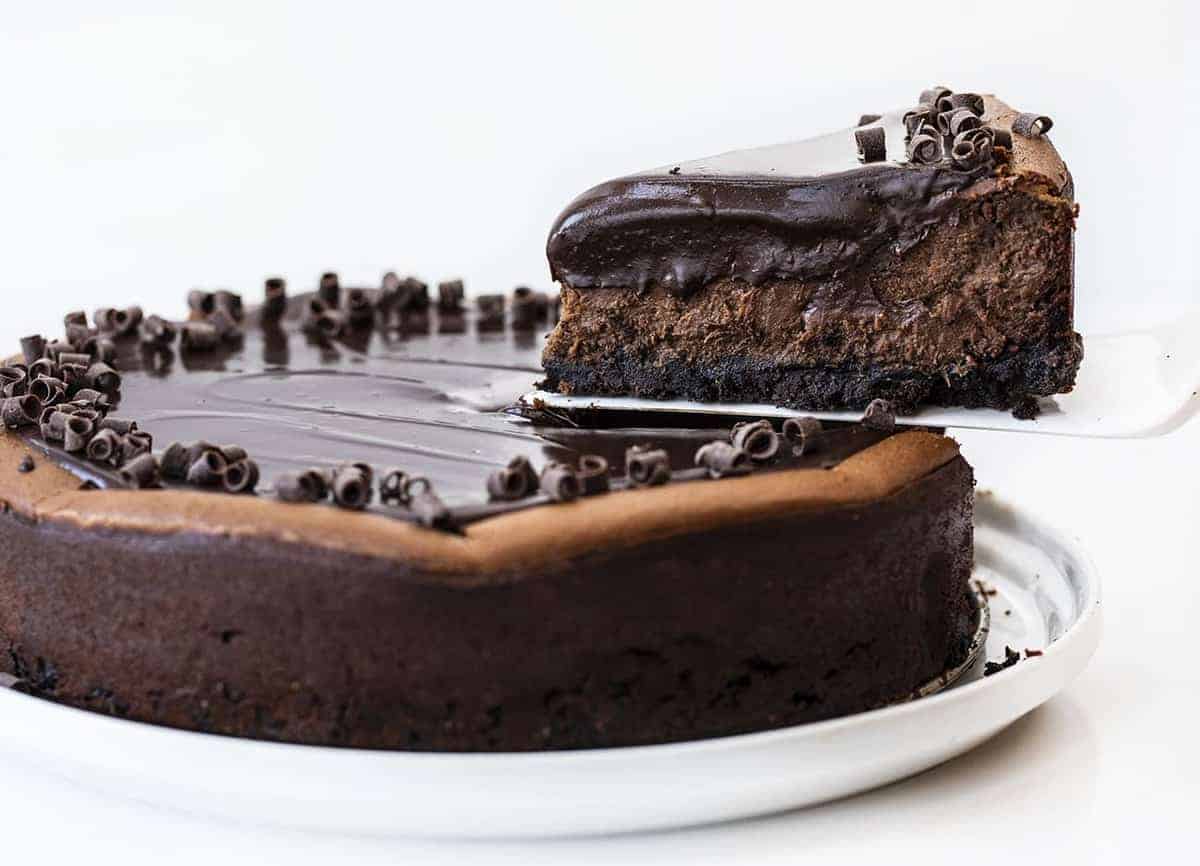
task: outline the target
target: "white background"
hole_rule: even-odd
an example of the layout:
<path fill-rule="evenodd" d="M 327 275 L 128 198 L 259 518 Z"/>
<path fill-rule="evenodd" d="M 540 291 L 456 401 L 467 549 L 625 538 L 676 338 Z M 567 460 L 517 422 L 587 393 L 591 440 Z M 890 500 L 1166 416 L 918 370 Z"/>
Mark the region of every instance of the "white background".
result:
<path fill-rule="evenodd" d="M 462 274 L 474 292 L 506 290 L 519 282 L 549 285 L 542 248 L 549 223 L 571 196 L 606 177 L 690 157 L 848 126 L 861 113 L 904 104 L 930 83 L 995 92 L 1018 107 L 1054 116 L 1053 138 L 1075 173 L 1079 202 L 1077 319 L 1085 333 L 1164 321 L 1197 304 L 1197 122 L 1199 21 L 1183 4 L 1008 2 L 920 5 L 891 3 L 452 3 L 17 3 L 0 1 L 0 252 L 0 344 L 35 330 L 54 331 L 64 309 L 140 301 L 151 312 L 179 314 L 188 287 L 229 286 L 256 297 L 263 276 L 278 271 L 303 288 L 326 268 L 371 283 L 389 267 L 435 279 Z M 803 813 L 704 831 L 566 845 L 445 847 L 260 833 L 102 800 L 54 780 L 0 767 L 0 816 L 7 862 L 45 862 L 51 854 L 103 862 L 338 862 L 606 862 L 860 862 L 864 860 L 1121 862 L 1169 856 L 1194 838 L 1200 757 L 1194 720 L 1200 708 L 1192 632 L 1200 610 L 1194 540 L 1200 521 L 1195 424 L 1160 441 L 1098 442 L 980 433 L 961 436 L 984 486 L 1030 501 L 1085 537 L 1106 579 L 1108 634 L 1093 665 L 1068 692 L 971 756 L 884 791 Z"/>

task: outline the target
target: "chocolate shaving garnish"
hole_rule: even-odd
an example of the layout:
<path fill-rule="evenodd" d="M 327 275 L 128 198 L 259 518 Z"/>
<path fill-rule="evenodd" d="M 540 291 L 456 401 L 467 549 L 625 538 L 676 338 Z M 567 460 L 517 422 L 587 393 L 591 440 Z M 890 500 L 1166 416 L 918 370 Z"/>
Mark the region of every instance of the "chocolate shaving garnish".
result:
<path fill-rule="evenodd" d="M 575 468 L 566 464 L 554 462 L 549 464 L 542 470 L 539 481 L 540 488 L 551 500 L 561 502 L 570 502 L 579 498 L 582 489 Z"/>
<path fill-rule="evenodd" d="M 0 405 L 0 419 L 7 428 L 14 429 L 38 424 L 42 409 L 42 405 L 35 396 L 27 395 L 5 397 Z"/>
<path fill-rule="evenodd" d="M 325 482 L 319 475 L 310 471 L 285 473 L 277 478 L 274 485 L 276 495 L 283 501 L 293 503 L 315 503 L 324 498 L 326 494 Z"/>
<path fill-rule="evenodd" d="M 96 433 L 88 445 L 86 453 L 88 459 L 94 462 L 116 464 L 121 454 L 122 437 L 116 430 L 102 427 Z"/>
<path fill-rule="evenodd" d="M 121 437 L 121 455 L 122 463 L 127 462 L 143 454 L 152 452 L 152 435 L 146 431 L 134 430 Z"/>
<path fill-rule="evenodd" d="M 1002 147 L 1010 151 L 1012 150 L 1012 136 L 1010 130 L 1002 127 L 988 127 L 992 130 L 993 138 L 993 146 Z"/>
<path fill-rule="evenodd" d="M 189 448 L 180 442 L 171 442 L 161 456 L 161 470 L 164 477 L 176 480 L 184 480 L 191 464 Z"/>
<path fill-rule="evenodd" d="M 932 135 L 925 132 L 921 132 L 912 137 L 907 146 L 907 154 L 910 162 L 917 164 L 928 165 L 936 164 L 942 157 L 942 141 L 940 136 Z"/>
<path fill-rule="evenodd" d="M 903 121 L 906 131 L 906 139 L 911 139 L 921 131 L 924 126 L 928 125 L 936 128 L 936 119 L 937 113 L 932 105 L 922 105 L 917 108 L 910 110 L 903 115 Z"/>
<path fill-rule="evenodd" d="M 893 432 L 896 427 L 896 418 L 891 402 L 881 398 L 876 398 L 869 403 L 865 410 L 860 423 L 864 428 L 884 432 Z"/>
<path fill-rule="evenodd" d="M 214 313 L 222 309 L 237 322 L 241 322 L 244 317 L 243 301 L 241 295 L 228 290 L 217 290 L 213 296 Z"/>
<path fill-rule="evenodd" d="M 606 492 L 610 489 L 611 480 L 608 461 L 603 456 L 592 454 L 586 454 L 580 457 L 578 475 L 581 486 L 582 495 L 588 496 Z"/>
<path fill-rule="evenodd" d="M 488 478 L 486 488 L 490 499 L 494 501 L 512 501 L 524 498 L 537 491 L 539 484 L 538 476 L 527 458 L 519 456 L 513 458 L 506 467 L 492 473 Z"/>
<path fill-rule="evenodd" d="M 875 122 L 881 119 L 882 115 L 878 114 L 862 114 L 859 118 L 857 126 L 865 126 Z"/>
<path fill-rule="evenodd" d="M 48 357 L 44 357 L 34 361 L 29 365 L 28 376 L 31 381 L 38 378 L 43 378 L 60 379 L 60 372 L 57 363 Z"/>
<path fill-rule="evenodd" d="M 338 275 L 333 272 L 325 272 L 320 278 L 317 295 L 320 300 L 329 308 L 336 308 L 340 306 L 340 287 Z"/>
<path fill-rule="evenodd" d="M 407 505 L 410 499 L 408 489 L 409 475 L 402 470 L 395 468 L 386 471 L 381 478 L 379 485 L 381 501 L 390 505 Z"/>
<path fill-rule="evenodd" d="M 73 347 L 78 350 L 82 351 L 87 342 L 93 334 L 86 324 L 71 324 L 66 326 L 65 331 L 65 340 Z"/>
<path fill-rule="evenodd" d="M 190 310 L 202 317 L 209 315 L 215 310 L 215 293 L 197 289 L 189 292 L 187 298 L 187 303 Z"/>
<path fill-rule="evenodd" d="M 94 409 L 106 409 L 110 406 L 110 401 L 107 394 L 101 391 L 91 388 L 82 388 L 75 391 L 72 397 L 71 404 Z"/>
<path fill-rule="evenodd" d="M 879 162 L 886 159 L 886 135 L 883 126 L 870 126 L 854 130 L 854 134 L 860 161 L 867 163 Z"/>
<path fill-rule="evenodd" d="M 432 490 L 424 479 L 419 479 L 426 484 L 419 492 L 411 494 L 410 510 L 420 524 L 425 527 L 446 530 L 451 530 L 455 529 L 452 512 Z"/>
<path fill-rule="evenodd" d="M 213 325 L 205 321 L 193 321 L 183 324 L 181 331 L 181 349 L 191 351 L 208 351 L 216 348 L 220 340 L 219 333 Z"/>
<path fill-rule="evenodd" d="M 935 107 L 939 114 L 944 113 L 953 112 L 956 108 L 951 104 L 950 97 L 954 94 L 946 94 L 941 97 L 934 103 Z"/>
<path fill-rule="evenodd" d="M 158 463 L 150 453 L 143 453 L 125 463 L 120 469 L 118 473 L 122 480 L 131 487 L 141 489 L 158 486 L 160 476 Z"/>
<path fill-rule="evenodd" d="M 700 447 L 695 453 L 694 461 L 697 466 L 707 469 L 710 476 L 716 478 L 744 474 L 750 471 L 750 459 L 748 454 L 741 448 L 731 443 L 719 440 L 715 440 Z"/>
<path fill-rule="evenodd" d="M 90 355 L 95 361 L 102 361 L 110 364 L 115 360 L 117 352 L 115 342 L 107 337 L 92 335 L 84 345 L 84 351 Z"/>
<path fill-rule="evenodd" d="M 949 114 L 948 121 L 948 131 L 951 136 L 956 136 L 968 130 L 979 128 L 981 124 L 979 117 L 966 108 L 958 108 Z"/>
<path fill-rule="evenodd" d="M 85 380 L 92 388 L 104 393 L 111 394 L 119 390 L 121 383 L 121 376 L 107 363 L 99 361 L 88 366 L 85 376 Z"/>
<path fill-rule="evenodd" d="M 26 474 L 32 472 L 36 467 L 36 463 L 31 455 L 25 454 L 18 465 L 17 470 L 19 473 Z"/>
<path fill-rule="evenodd" d="M 341 314 L 333 310 L 326 310 L 311 321 L 311 329 L 316 333 L 330 339 L 340 336 L 345 331 L 345 323 Z"/>
<path fill-rule="evenodd" d="M 233 444 L 220 446 L 219 450 L 229 465 L 238 461 L 247 459 L 248 455 L 246 450 L 242 446 Z"/>
<path fill-rule="evenodd" d="M 266 279 L 264 286 L 265 297 L 261 310 L 263 320 L 279 320 L 286 312 L 287 304 L 286 281 L 278 276 Z"/>
<path fill-rule="evenodd" d="M 984 102 L 983 97 L 978 94 L 972 93 L 953 93 L 948 98 L 951 109 L 957 109 L 961 108 L 969 110 L 978 117 L 982 116 L 984 112 Z"/>
<path fill-rule="evenodd" d="M 73 408 L 69 414 L 85 418 L 92 421 L 98 427 L 99 423 L 104 419 L 104 415 L 102 411 L 94 407 L 86 406 L 85 407 Z M 76 404 L 64 404 L 64 409 L 75 407 Z"/>
<path fill-rule="evenodd" d="M 950 88 L 943 86 L 935 86 L 923 91 L 920 95 L 919 102 L 925 104 L 936 106 L 939 101 L 944 98 L 950 96 L 953 92 Z"/>
<path fill-rule="evenodd" d="M 116 309 L 111 308 L 98 308 L 93 315 L 93 320 L 100 333 L 108 333 L 112 332 L 116 329 L 115 320 Z"/>
<path fill-rule="evenodd" d="M 984 670 L 984 677 L 989 676 L 1016 665 L 1020 660 L 1020 653 L 1014 650 L 1010 646 L 1005 646 L 1005 658 L 1003 662 L 995 662 L 989 661 L 985 663 Z"/>
<path fill-rule="evenodd" d="M 60 364 L 60 370 L 63 381 L 67 387 L 68 392 L 87 385 L 87 374 L 88 366 L 81 364 Z"/>
<path fill-rule="evenodd" d="M 371 483 L 369 477 L 363 473 L 359 467 L 347 465 L 340 468 L 336 473 L 331 486 L 334 500 L 337 505 L 343 508 L 355 510 L 362 510 L 370 503 L 372 492 Z"/>
<path fill-rule="evenodd" d="M 14 366 L 0 367 L 0 396 L 6 397 L 21 396 L 26 392 L 28 381 L 28 372 L 25 368 Z"/>
<path fill-rule="evenodd" d="M 247 458 L 242 458 L 228 464 L 223 477 L 223 486 L 227 492 L 236 494 L 253 493 L 259 480 L 259 468 L 255 462 Z"/>
<path fill-rule="evenodd" d="M 31 366 L 40 359 L 42 359 L 46 349 L 46 342 L 43 336 L 39 335 L 32 335 L 21 338 L 20 344 L 25 364 Z"/>
<path fill-rule="evenodd" d="M 1020 113 L 1013 121 L 1011 127 L 1013 133 L 1026 137 L 1035 138 L 1042 136 L 1052 128 L 1053 122 L 1050 117 L 1031 113 Z"/>
<path fill-rule="evenodd" d="M 644 446 L 634 446 L 626 450 L 626 471 L 631 484 L 639 487 L 665 484 L 670 480 L 671 474 L 667 452 L 662 449 L 654 449 Z"/>
<path fill-rule="evenodd" d="M 177 335 L 177 330 L 174 324 L 157 315 L 152 315 L 144 319 L 139 329 L 139 338 L 142 343 L 154 345 L 169 345 L 173 343 Z"/>
<path fill-rule="evenodd" d="M 39 419 L 39 425 L 42 438 L 49 443 L 62 441 L 66 416 L 55 407 L 43 407 Z M 62 420 L 55 421 L 56 416 Z"/>
<path fill-rule="evenodd" d="M 744 452 L 754 462 L 764 462 L 773 458 L 779 450 L 779 437 L 769 421 L 764 419 L 752 422 L 741 422 L 733 426 L 731 433 L 731 443 L 738 449 Z"/>
<path fill-rule="evenodd" d="M 51 406 L 65 401 L 67 393 L 66 383 L 58 379 L 42 376 L 32 381 L 27 388 L 27 392 L 38 400 L 42 406 Z"/>
<path fill-rule="evenodd" d="M 808 415 L 796 416 L 784 421 L 784 438 L 792 444 L 792 453 L 797 456 L 814 451 L 824 428 L 820 420 Z"/>
<path fill-rule="evenodd" d="M 480 330 L 499 330 L 504 326 L 505 306 L 505 297 L 500 294 L 479 295 L 476 299 L 476 305 L 479 315 L 478 326 Z"/>
<path fill-rule="evenodd" d="M 58 356 L 58 361 L 60 365 L 69 365 L 84 366 L 85 368 L 91 364 L 91 357 L 85 353 L 67 352 L 61 352 Z"/>
<path fill-rule="evenodd" d="M 438 282 L 438 307 L 443 312 L 456 312 L 462 309 L 465 293 L 464 284 L 462 278 Z"/>
<path fill-rule="evenodd" d="M 226 467 L 226 462 L 220 452 L 215 450 L 210 450 L 204 452 L 189 465 L 186 478 L 189 483 L 199 486 L 215 486 L 220 484 Z"/>
<path fill-rule="evenodd" d="M 983 165 L 991 159 L 991 136 L 986 134 L 981 134 L 982 130 L 976 128 L 963 131 L 955 137 L 950 153 L 951 158 L 955 167 L 961 170 L 968 171 Z"/>
<path fill-rule="evenodd" d="M 69 312 L 64 315 L 64 327 L 68 328 L 73 325 L 78 325 L 87 326 L 87 317 L 85 311 L 79 310 Z"/>
<path fill-rule="evenodd" d="M 85 450 L 95 432 L 95 423 L 89 419 L 76 414 L 67 417 L 64 431 L 63 446 L 68 453 L 77 453 Z"/>
<path fill-rule="evenodd" d="M 207 323 L 214 328 L 220 340 L 229 341 L 238 339 L 241 335 L 241 330 L 232 313 L 224 307 L 219 306 L 206 319 Z"/>
<path fill-rule="evenodd" d="M 112 331 L 117 336 L 126 336 L 133 333 L 140 324 L 143 318 L 143 310 L 137 306 L 132 306 L 127 308 L 112 311 L 111 319 Z"/>
<path fill-rule="evenodd" d="M 408 276 L 401 281 L 396 297 L 396 307 L 401 312 L 410 312 L 426 310 L 430 304 L 428 285 L 424 282 L 412 276 Z"/>
<path fill-rule="evenodd" d="M 368 326 L 374 322 L 375 312 L 374 306 L 370 298 L 364 290 L 359 288 L 348 290 L 346 300 L 347 318 L 353 326 L 360 327 Z"/>

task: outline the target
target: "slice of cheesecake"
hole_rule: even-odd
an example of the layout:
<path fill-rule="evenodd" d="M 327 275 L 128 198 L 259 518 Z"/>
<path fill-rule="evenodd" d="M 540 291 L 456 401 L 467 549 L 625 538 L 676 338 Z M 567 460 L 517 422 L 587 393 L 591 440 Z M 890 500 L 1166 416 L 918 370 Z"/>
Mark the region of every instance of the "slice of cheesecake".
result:
<path fill-rule="evenodd" d="M 1073 326 L 1073 241 L 1076 212 L 1071 175 L 1047 136 L 1050 119 L 1016 111 L 993 97 L 932 88 L 910 109 L 861 118 L 859 126 L 813 139 L 736 152 L 625 177 L 594 187 L 569 204 L 549 233 L 548 256 L 553 276 L 562 284 L 562 317 L 544 349 L 545 387 L 568 393 L 771 403 L 805 409 L 861 408 L 880 396 L 907 410 L 924 403 L 1036 411 L 1036 398 L 1071 390 L 1082 355 L 1082 343 Z"/>

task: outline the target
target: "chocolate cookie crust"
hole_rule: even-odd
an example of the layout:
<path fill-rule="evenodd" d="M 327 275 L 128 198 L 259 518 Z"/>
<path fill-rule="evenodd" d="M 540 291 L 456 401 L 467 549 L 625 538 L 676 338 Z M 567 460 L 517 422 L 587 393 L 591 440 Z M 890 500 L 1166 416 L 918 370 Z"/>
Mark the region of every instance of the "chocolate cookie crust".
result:
<path fill-rule="evenodd" d="M 910 408 L 922 403 L 1015 408 L 1034 398 L 1070 390 L 1083 352 L 1072 326 L 1074 210 L 1070 177 L 1048 140 L 1015 135 L 993 165 L 968 171 L 894 161 L 852 168 L 837 161 L 852 159 L 852 137 L 847 133 L 685 165 L 678 173 L 654 172 L 602 185 L 570 205 L 553 229 L 548 249 L 552 272 L 563 282 L 563 315 L 543 354 L 547 387 L 569 393 L 772 403 L 799 408 L 861 408 L 878 396 Z M 987 96 L 982 121 L 1009 134 L 1016 112 Z M 874 122 L 894 141 L 905 139 L 901 115 L 897 112 Z M 737 167 L 754 167 L 759 175 L 739 176 Z"/>

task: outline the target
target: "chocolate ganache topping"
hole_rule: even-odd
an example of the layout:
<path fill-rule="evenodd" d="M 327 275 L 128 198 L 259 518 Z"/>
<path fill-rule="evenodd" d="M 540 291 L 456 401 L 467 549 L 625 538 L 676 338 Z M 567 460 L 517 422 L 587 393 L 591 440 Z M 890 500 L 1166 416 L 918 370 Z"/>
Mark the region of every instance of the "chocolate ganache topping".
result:
<path fill-rule="evenodd" d="M 991 171 L 991 163 L 972 165 L 943 160 L 930 164 L 912 160 L 906 149 L 908 109 L 883 114 L 864 125 L 811 139 L 727 153 L 616 179 L 588 190 L 568 205 L 553 225 L 546 248 L 553 278 L 572 288 L 629 288 L 641 291 L 656 286 L 686 295 L 715 280 L 733 278 L 756 285 L 775 279 L 810 279 L 833 274 L 886 245 L 899 253 L 911 247 L 948 212 L 953 195 Z"/>

